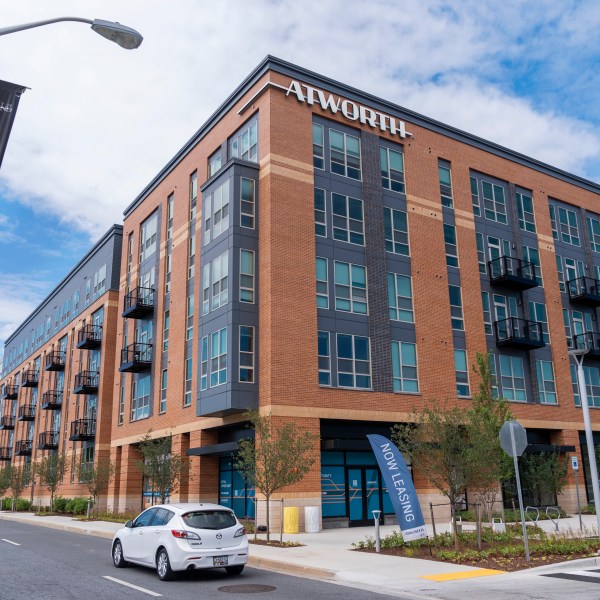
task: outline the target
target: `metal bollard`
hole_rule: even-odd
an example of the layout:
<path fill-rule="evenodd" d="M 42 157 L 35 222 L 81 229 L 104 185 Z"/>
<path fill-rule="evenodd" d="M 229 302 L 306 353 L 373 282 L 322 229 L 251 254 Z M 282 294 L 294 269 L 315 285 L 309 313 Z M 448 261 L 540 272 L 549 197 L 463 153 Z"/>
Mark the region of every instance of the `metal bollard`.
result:
<path fill-rule="evenodd" d="M 91 505 L 91 501 L 89 498 L 87 501 L 87 520 L 91 519 L 90 518 Z"/>
<path fill-rule="evenodd" d="M 376 547 L 375 545 L 376 553 L 380 553 L 381 546 L 380 539 L 380 522 L 381 510 L 373 510 L 372 512 L 375 523 L 375 539 Z"/>

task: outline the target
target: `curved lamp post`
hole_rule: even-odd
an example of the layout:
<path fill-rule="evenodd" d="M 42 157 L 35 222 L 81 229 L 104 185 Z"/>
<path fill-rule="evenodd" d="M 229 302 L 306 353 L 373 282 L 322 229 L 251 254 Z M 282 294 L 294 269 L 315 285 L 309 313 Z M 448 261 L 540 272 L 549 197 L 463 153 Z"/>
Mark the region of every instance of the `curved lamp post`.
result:
<path fill-rule="evenodd" d="M 96 19 L 92 20 L 75 17 L 60 17 L 57 18 L 8 27 L 4 28 L 0 28 L 0 36 L 33 28 L 64 21 L 72 21 L 90 24 L 92 29 L 102 36 L 116 43 L 120 46 L 126 49 L 134 49 L 139 47 L 143 40 L 143 36 L 137 31 L 120 23 Z"/>

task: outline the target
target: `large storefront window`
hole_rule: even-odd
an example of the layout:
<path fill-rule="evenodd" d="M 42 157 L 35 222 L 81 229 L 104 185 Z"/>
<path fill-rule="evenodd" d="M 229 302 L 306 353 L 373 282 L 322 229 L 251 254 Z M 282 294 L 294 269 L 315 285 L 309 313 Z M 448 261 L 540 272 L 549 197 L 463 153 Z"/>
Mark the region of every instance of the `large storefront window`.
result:
<path fill-rule="evenodd" d="M 219 504 L 231 508 L 235 513 L 238 518 L 254 518 L 255 513 L 254 488 L 249 487 L 239 471 L 234 468 L 232 455 L 220 456 L 219 463 Z"/>

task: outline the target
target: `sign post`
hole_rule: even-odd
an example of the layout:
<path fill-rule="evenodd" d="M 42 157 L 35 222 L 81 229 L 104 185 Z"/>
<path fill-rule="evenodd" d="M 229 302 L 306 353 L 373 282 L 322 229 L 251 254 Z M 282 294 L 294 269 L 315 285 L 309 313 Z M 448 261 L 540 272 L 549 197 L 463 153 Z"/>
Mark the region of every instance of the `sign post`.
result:
<path fill-rule="evenodd" d="M 575 478 L 576 490 L 577 502 L 579 519 L 580 527 L 580 531 L 583 531 L 582 516 L 581 514 L 580 499 L 578 481 L 578 474 L 579 468 L 578 457 L 574 454 L 571 458 L 571 462 L 574 473 Z"/>
<path fill-rule="evenodd" d="M 527 445 L 527 438 L 525 429 L 515 420 L 505 422 L 500 431 L 500 443 L 503 450 L 514 459 L 515 475 L 517 484 L 518 496 L 522 527 L 526 558 L 527 562 L 530 562 L 530 558 L 524 510 L 518 463 L 518 456 L 522 455 Z"/>

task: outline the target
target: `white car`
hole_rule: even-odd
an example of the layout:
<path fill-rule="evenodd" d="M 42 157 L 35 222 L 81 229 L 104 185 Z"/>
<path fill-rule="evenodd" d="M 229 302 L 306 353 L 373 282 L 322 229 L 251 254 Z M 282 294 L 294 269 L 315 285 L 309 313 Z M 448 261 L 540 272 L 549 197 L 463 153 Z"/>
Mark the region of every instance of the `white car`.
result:
<path fill-rule="evenodd" d="M 224 567 L 228 574 L 236 575 L 242 572 L 248 559 L 248 541 L 245 528 L 240 524 L 232 510 L 221 505 L 200 503 L 175 503 L 177 504 L 156 505 L 142 512 L 135 520 L 126 522 L 124 526 L 115 533 L 112 544 L 112 557 L 115 568 L 123 568 L 129 563 L 155 568 L 160 580 L 171 580 L 175 571 Z"/>

